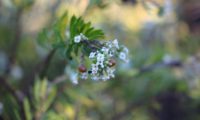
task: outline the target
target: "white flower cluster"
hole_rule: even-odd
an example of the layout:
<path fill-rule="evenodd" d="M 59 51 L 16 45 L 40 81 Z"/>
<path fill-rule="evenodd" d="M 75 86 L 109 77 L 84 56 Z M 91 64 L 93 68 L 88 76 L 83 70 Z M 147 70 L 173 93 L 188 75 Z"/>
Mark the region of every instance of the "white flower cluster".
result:
<path fill-rule="evenodd" d="M 118 58 L 126 62 L 128 62 L 128 50 L 126 47 L 122 46 L 120 46 L 117 39 L 116 39 L 112 41 L 108 41 L 104 43 L 102 43 L 102 45 L 101 49 L 95 50 L 97 51 L 92 52 L 89 54 L 89 58 L 91 62 L 91 66 L 89 70 L 90 71 L 88 71 L 81 73 L 81 79 L 86 79 L 91 78 L 91 79 L 96 81 L 97 80 L 104 80 L 104 81 L 115 77 L 114 73 L 115 69 L 115 59 Z"/>
<path fill-rule="evenodd" d="M 80 43 L 82 39 L 83 40 L 87 40 L 88 38 L 84 35 L 81 33 L 80 34 L 75 36 L 74 39 L 75 44 L 76 43 Z"/>

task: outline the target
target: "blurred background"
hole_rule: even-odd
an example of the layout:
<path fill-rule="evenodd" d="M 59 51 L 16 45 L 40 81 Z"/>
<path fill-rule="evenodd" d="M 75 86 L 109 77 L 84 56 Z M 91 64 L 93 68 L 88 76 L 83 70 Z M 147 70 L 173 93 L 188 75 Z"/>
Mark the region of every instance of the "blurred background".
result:
<path fill-rule="evenodd" d="M 0 0 L 0 119 L 5 120 L 29 120 L 33 119 L 38 120 L 200 120 L 200 26 L 200 0 Z M 77 86 L 70 82 L 73 77 L 73 69 L 69 67 L 70 62 L 65 59 L 62 55 L 56 54 L 52 57 L 51 53 L 55 52 L 48 45 L 44 47 L 38 41 L 38 35 L 42 32 L 44 28 L 51 34 L 51 27 L 66 11 L 69 17 L 73 15 L 79 16 L 83 16 L 84 20 L 91 21 L 94 26 L 103 30 L 108 40 L 117 38 L 119 42 L 124 44 L 129 48 L 130 62 L 127 64 L 118 65 L 115 78 L 106 82 L 98 81 L 81 81 Z M 40 62 L 47 57 L 53 60 Z M 40 75 L 47 80 L 38 80 Z M 65 32 L 67 26 L 64 23 L 63 27 Z M 37 71 L 46 71 L 41 75 Z M 66 24 L 69 19 L 65 19 Z"/>

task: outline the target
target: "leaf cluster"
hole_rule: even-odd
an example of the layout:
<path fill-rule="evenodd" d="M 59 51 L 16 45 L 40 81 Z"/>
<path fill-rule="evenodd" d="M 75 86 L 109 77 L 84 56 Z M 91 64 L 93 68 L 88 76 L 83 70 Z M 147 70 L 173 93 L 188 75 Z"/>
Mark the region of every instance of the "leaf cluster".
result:
<path fill-rule="evenodd" d="M 86 49 L 88 49 L 88 44 L 84 44 L 78 43 L 78 44 L 74 42 L 74 37 L 79 35 L 82 34 L 87 37 L 87 40 L 90 41 L 99 40 L 103 38 L 104 38 L 104 34 L 102 30 L 94 28 L 91 23 L 92 22 L 85 22 L 82 17 L 80 17 L 72 16 L 68 23 L 68 16 L 66 12 L 61 18 L 56 21 L 53 25 L 48 28 L 43 29 L 41 33 L 40 33 L 38 37 L 38 41 L 43 47 L 53 49 L 59 49 L 59 50 L 64 57 L 71 59 L 76 56 L 77 56 L 80 50 L 82 50 L 87 54 L 91 51 Z"/>
<path fill-rule="evenodd" d="M 66 56 L 68 56 L 69 57 L 69 59 L 74 52 L 76 56 L 77 55 L 79 50 L 80 50 L 80 48 L 83 50 L 87 49 L 87 43 L 86 46 L 84 46 L 85 44 L 78 43 L 80 44 L 78 44 L 74 42 L 74 37 L 81 34 L 85 35 L 89 41 L 99 39 L 104 38 L 104 34 L 102 30 L 94 28 L 91 23 L 92 22 L 85 22 L 82 17 L 80 17 L 72 16 L 70 21 L 69 32 L 69 36 L 70 34 L 69 39 L 70 41 L 66 52 Z"/>

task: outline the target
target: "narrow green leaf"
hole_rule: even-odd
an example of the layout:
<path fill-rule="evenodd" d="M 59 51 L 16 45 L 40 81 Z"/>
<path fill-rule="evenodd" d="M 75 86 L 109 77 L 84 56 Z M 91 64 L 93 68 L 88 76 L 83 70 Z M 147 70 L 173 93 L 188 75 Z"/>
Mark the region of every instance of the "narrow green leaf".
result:
<path fill-rule="evenodd" d="M 40 32 L 37 39 L 38 39 L 38 43 L 43 46 L 45 46 L 45 42 L 46 43 L 48 38 L 47 34 L 47 30 L 45 29 L 43 29 L 42 32 Z"/>
<path fill-rule="evenodd" d="M 67 49 L 66 52 L 66 54 L 65 54 L 68 59 L 71 59 L 71 52 L 73 48 L 73 44 L 70 44 Z"/>
<path fill-rule="evenodd" d="M 49 108 L 56 96 L 56 88 L 55 87 L 52 87 L 51 86 L 50 91 L 46 100 L 43 107 L 44 107 L 44 109 L 46 112 L 48 108 Z"/>
<path fill-rule="evenodd" d="M 23 104 L 24 107 L 26 120 L 32 120 L 32 113 L 31 112 L 29 100 L 26 98 L 25 97 Z"/>
<path fill-rule="evenodd" d="M 70 21 L 70 38 L 72 39 L 75 35 L 75 27 L 76 17 L 74 16 L 73 15 Z"/>
<path fill-rule="evenodd" d="M 104 36 L 104 32 L 103 34 L 102 30 L 95 30 L 93 31 L 89 33 L 91 34 L 88 34 L 88 38 L 94 40 L 94 39 L 103 38 Z"/>
<path fill-rule="evenodd" d="M 88 28 L 85 33 L 85 35 L 89 35 L 94 29 L 93 27 L 89 28 Z"/>
<path fill-rule="evenodd" d="M 34 101 L 36 106 L 37 106 L 38 102 L 39 104 L 40 94 L 40 80 L 36 80 L 36 81 L 33 88 Z"/>
<path fill-rule="evenodd" d="M 41 81 L 40 95 L 41 98 L 44 98 L 46 96 L 47 88 L 48 81 L 45 79 Z"/>
<path fill-rule="evenodd" d="M 74 51 L 76 55 L 78 55 L 79 45 L 75 44 L 77 45 L 74 45 Z"/>
<path fill-rule="evenodd" d="M 19 111 L 18 110 L 14 108 L 15 120 L 22 120 L 19 114 Z"/>
<path fill-rule="evenodd" d="M 91 22 L 87 22 L 89 23 L 86 23 L 84 27 L 81 29 L 83 31 L 81 32 L 85 34 L 86 33 L 88 29 L 93 28 L 91 26 Z"/>

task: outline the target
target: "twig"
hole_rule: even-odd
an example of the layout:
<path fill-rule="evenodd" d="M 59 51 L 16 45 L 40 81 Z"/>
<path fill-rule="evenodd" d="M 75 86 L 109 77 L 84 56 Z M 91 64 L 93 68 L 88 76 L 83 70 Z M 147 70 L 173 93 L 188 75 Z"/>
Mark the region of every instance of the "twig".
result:
<path fill-rule="evenodd" d="M 140 68 L 139 67 L 139 71 L 138 75 L 140 75 L 144 73 L 148 72 L 160 67 L 181 67 L 182 66 L 182 62 L 179 60 L 171 60 L 171 61 L 167 63 L 163 62 L 159 62 L 151 65 Z"/>
<path fill-rule="evenodd" d="M 62 75 L 57 77 L 51 82 L 54 84 L 59 84 L 63 82 L 67 79 L 66 76 L 67 75 Z"/>
<path fill-rule="evenodd" d="M 15 62 L 16 56 L 16 52 L 17 54 L 18 49 L 21 39 L 21 25 L 20 21 L 23 10 L 24 9 L 18 9 L 16 15 L 15 21 L 14 32 L 14 39 L 12 44 L 10 48 L 10 51 L 9 62 L 7 66 L 7 68 L 5 72 L 5 74 L 8 74 L 10 71 L 11 67 Z"/>
<path fill-rule="evenodd" d="M 82 40 L 84 41 L 80 41 L 93 51 L 95 51 L 102 47 L 102 45 L 99 41 L 95 40 L 90 41 L 88 40 Z"/>
<path fill-rule="evenodd" d="M 3 88 L 9 92 L 11 94 L 12 94 L 19 104 L 21 104 L 23 100 L 24 96 L 23 93 L 19 92 L 21 91 L 16 91 L 7 81 L 5 78 L 0 76 L 0 83 L 2 84 L 0 84 L 2 87 Z"/>

